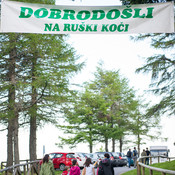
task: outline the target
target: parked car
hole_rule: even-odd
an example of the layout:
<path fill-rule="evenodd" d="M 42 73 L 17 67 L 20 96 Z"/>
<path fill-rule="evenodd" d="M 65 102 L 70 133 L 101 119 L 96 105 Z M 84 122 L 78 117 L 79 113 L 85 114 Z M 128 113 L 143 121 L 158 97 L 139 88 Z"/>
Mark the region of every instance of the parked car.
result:
<path fill-rule="evenodd" d="M 100 158 L 97 153 L 87 153 L 87 155 L 86 153 L 87 157 L 91 158 L 93 164 L 94 163 L 97 161 L 98 162 Z"/>
<path fill-rule="evenodd" d="M 74 155 L 77 160 L 79 167 L 82 168 L 84 167 L 84 163 L 85 163 L 87 157 L 86 153 L 80 152 L 75 152 Z"/>
<path fill-rule="evenodd" d="M 86 153 L 86 155 L 87 157 L 91 158 L 92 163 L 95 164 L 95 168 L 97 167 L 101 159 L 98 155 L 97 153 Z M 97 162 L 97 163 L 96 162 Z M 96 163 L 96 164 L 95 163 Z"/>
<path fill-rule="evenodd" d="M 128 161 L 127 162 L 127 158 L 125 154 L 121 152 L 112 152 L 112 154 L 118 165 L 119 166 L 126 166 Z"/>
<path fill-rule="evenodd" d="M 76 159 L 75 156 L 75 154 L 70 152 L 71 153 L 56 152 L 51 153 L 49 154 L 50 158 L 53 162 L 54 166 L 55 169 L 59 169 L 63 171 L 65 168 L 65 166 L 67 166 L 71 167 L 72 163 L 72 160 L 75 159 Z"/>
<path fill-rule="evenodd" d="M 101 160 L 104 158 L 104 154 L 107 153 L 110 155 L 110 159 L 113 163 L 115 167 L 119 165 L 118 164 L 117 159 L 115 159 L 113 153 L 111 152 L 96 152 L 100 158 L 98 159 Z"/>
<path fill-rule="evenodd" d="M 110 153 L 112 152 L 96 152 L 101 159 L 105 158 L 104 157 L 104 154 L 107 153 L 110 155 L 110 160 L 113 160 L 114 159 L 112 154 Z"/>

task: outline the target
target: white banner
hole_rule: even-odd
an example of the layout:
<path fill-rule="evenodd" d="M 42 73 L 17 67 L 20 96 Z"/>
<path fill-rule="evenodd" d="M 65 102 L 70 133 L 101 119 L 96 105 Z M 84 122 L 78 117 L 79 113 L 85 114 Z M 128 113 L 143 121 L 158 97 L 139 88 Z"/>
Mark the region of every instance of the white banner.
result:
<path fill-rule="evenodd" d="M 142 33 L 170 33 L 174 32 L 174 2 L 147 4 L 136 5 L 116 6 L 72 6 L 36 4 L 19 2 L 3 0 L 1 6 L 1 24 L 2 32 L 32 33 L 62 34 L 73 34 L 71 33 L 80 34 L 119 34 Z"/>

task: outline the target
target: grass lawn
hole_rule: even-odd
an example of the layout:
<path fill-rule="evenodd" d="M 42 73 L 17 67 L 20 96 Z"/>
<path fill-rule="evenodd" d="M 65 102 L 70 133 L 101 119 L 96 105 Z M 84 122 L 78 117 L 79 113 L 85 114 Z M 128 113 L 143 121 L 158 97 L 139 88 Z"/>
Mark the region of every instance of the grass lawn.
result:
<path fill-rule="evenodd" d="M 151 166 L 159 168 L 166 169 L 170 170 L 175 171 L 175 160 L 168 162 L 158 163 L 151 165 Z M 137 175 L 137 169 L 133 169 L 135 170 L 132 170 L 122 174 L 123 175 Z M 149 169 L 146 168 L 145 171 L 145 175 L 149 175 Z M 154 171 L 153 174 L 156 175 L 161 175 L 161 173 L 159 172 Z"/>
<path fill-rule="evenodd" d="M 63 171 L 57 171 L 59 170 L 55 171 L 55 175 L 61 175 Z"/>

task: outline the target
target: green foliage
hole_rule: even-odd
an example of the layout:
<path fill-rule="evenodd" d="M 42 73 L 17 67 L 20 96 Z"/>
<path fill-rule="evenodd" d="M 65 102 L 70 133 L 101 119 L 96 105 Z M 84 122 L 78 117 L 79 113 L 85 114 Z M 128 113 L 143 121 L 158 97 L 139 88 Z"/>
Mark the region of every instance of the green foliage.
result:
<path fill-rule="evenodd" d="M 66 42 L 66 36 L 62 35 L 55 35 L 33 34 L 1 34 L 0 37 L 1 44 L 0 49 L 1 50 L 0 54 L 1 58 L 0 61 L 0 65 L 1 75 L 0 73 L 1 83 L 0 81 L 1 86 L 0 90 L 2 94 L 0 104 L 1 112 L 0 117 L 5 120 L 8 110 L 8 88 L 10 87 L 10 83 L 8 79 L 8 68 L 10 59 L 9 52 L 14 47 L 17 51 L 15 67 L 16 67 L 16 73 L 15 71 L 16 79 L 15 85 L 16 89 L 16 102 L 18 107 L 18 111 L 23 113 L 22 119 L 25 120 L 24 116 L 27 116 L 35 111 L 35 107 L 38 110 L 37 115 L 39 120 L 53 121 L 55 113 L 59 111 L 57 106 L 72 98 L 75 92 L 70 90 L 69 89 L 69 79 L 79 71 L 82 69 L 83 63 L 76 64 L 76 62 L 79 58 L 75 53 L 74 49 L 69 46 Z M 35 89 L 37 94 L 35 101 L 31 102 L 31 95 L 34 91 L 31 89 Z M 44 109 L 47 107 L 47 110 Z"/>
<path fill-rule="evenodd" d="M 175 107 L 174 102 L 174 96 L 175 92 L 174 88 L 175 82 L 174 84 L 175 70 L 174 72 L 175 66 L 175 60 L 173 49 L 174 51 L 175 41 L 175 35 L 173 34 L 149 34 L 145 35 L 141 35 L 135 38 L 135 40 L 139 40 L 143 39 L 150 38 L 152 42 L 151 45 L 153 48 L 160 49 L 164 50 L 163 54 L 156 55 L 146 58 L 146 64 L 136 70 L 137 73 L 143 72 L 144 73 L 150 73 L 151 75 L 152 82 L 150 84 L 151 91 L 155 94 L 160 96 L 162 97 L 159 103 L 151 107 L 149 111 L 148 110 L 148 115 L 153 115 L 160 116 L 165 113 L 168 113 L 169 115 L 173 115 L 175 111 L 174 112 Z"/>
<path fill-rule="evenodd" d="M 138 111 L 137 110 L 135 115 L 133 115 L 133 119 L 131 123 L 130 124 L 130 128 L 132 132 L 136 137 L 135 141 L 132 143 L 135 143 L 140 149 L 140 145 L 145 144 L 146 140 L 154 140 L 159 139 L 161 138 L 160 133 L 160 129 L 161 127 L 159 125 L 159 119 L 157 118 L 151 117 L 147 115 L 143 114 L 142 114 Z"/>
<path fill-rule="evenodd" d="M 127 79 L 121 77 L 118 71 L 109 71 L 105 70 L 100 66 L 94 74 L 96 78 L 92 81 L 86 82 L 84 91 L 77 94 L 77 99 L 68 108 L 68 105 L 63 108 L 64 117 L 66 118 L 67 125 L 59 125 L 58 127 L 64 130 L 66 134 L 69 134 L 68 138 L 64 138 L 60 137 L 61 139 L 59 146 L 66 144 L 68 144 L 72 147 L 81 142 L 88 143 L 91 151 L 94 143 L 98 142 L 107 143 L 109 139 L 119 140 L 122 137 L 124 137 L 129 128 L 129 121 L 137 107 L 137 104 L 135 100 L 135 95 L 133 89 L 129 88 Z"/>
<path fill-rule="evenodd" d="M 102 146 L 97 150 L 95 151 L 99 152 L 105 152 L 105 150 L 103 146 Z"/>
<path fill-rule="evenodd" d="M 148 39 L 150 39 L 152 48 L 163 50 L 163 54 L 154 55 L 145 59 L 146 64 L 142 66 L 135 71 L 138 73 L 142 72 L 145 73 L 150 73 L 152 82 L 150 84 L 151 91 L 155 94 L 161 96 L 162 98 L 159 103 L 151 107 L 152 108 L 148 111 L 148 115 L 160 116 L 165 113 L 170 114 L 168 115 L 173 115 L 175 111 L 174 112 L 175 107 L 174 102 L 174 96 L 175 94 L 174 89 L 175 83 L 174 85 L 175 70 L 174 72 L 175 66 L 174 48 L 175 46 L 175 34 L 173 33 L 167 33 L 157 34 L 152 33 L 148 34 L 140 34 L 135 37 L 131 37 L 133 40 L 138 41 Z M 131 4 L 153 3 L 168 2 L 169 0 L 164 1 L 160 0 L 159 1 L 145 0 L 147 1 L 141 0 L 133 0 L 129 1 L 123 1 L 124 4 L 132 3 Z"/>

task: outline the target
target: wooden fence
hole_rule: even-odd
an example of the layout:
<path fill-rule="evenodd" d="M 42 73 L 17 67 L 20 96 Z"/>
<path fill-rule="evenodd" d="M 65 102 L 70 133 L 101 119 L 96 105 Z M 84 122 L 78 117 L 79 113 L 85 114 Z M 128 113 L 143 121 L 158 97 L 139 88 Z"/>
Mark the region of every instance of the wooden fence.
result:
<path fill-rule="evenodd" d="M 35 160 L 37 161 L 33 161 L 22 164 L 18 164 L 10 167 L 5 168 L 1 170 L 0 171 L 0 175 L 23 175 L 21 174 L 26 175 L 32 175 L 36 174 L 39 175 L 40 167 L 39 160 Z"/>
<path fill-rule="evenodd" d="M 157 156 L 143 156 L 145 157 L 140 157 L 137 161 L 137 175 L 146 175 L 145 172 L 145 168 L 148 168 L 149 170 L 149 175 L 153 175 L 153 172 L 156 171 L 161 173 L 161 175 L 165 175 L 169 174 L 171 175 L 175 175 L 175 171 L 164 169 L 154 167 L 147 165 L 144 163 L 141 162 L 145 162 L 145 159 L 148 158 L 150 159 L 150 164 L 152 164 L 152 160 L 153 158 L 157 158 L 158 159 L 158 163 L 160 163 L 160 158 L 166 158 L 169 162 L 171 159 L 175 159 L 175 157 L 171 157 Z"/>

